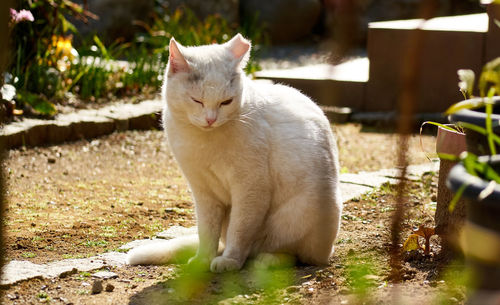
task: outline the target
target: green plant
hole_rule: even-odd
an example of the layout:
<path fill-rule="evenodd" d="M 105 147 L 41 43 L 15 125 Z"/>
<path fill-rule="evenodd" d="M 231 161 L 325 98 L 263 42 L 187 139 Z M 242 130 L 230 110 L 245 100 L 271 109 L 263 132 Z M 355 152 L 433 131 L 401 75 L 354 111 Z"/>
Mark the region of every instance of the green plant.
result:
<path fill-rule="evenodd" d="M 71 44 L 72 36 L 67 34 L 76 32 L 75 27 L 68 21 L 67 16 L 72 16 L 76 18 L 85 20 L 95 16 L 70 0 L 32 1 L 23 0 L 18 2 L 17 10 L 11 9 L 12 18 L 11 25 L 12 48 L 14 52 L 8 70 L 12 84 L 17 90 L 16 101 L 20 104 L 28 104 L 41 114 L 55 115 L 55 108 L 51 100 L 62 98 L 66 81 L 61 75 L 70 64 L 76 53 Z M 19 21 L 18 17 L 22 11 L 27 17 L 27 11 L 32 17 Z"/>
<path fill-rule="evenodd" d="M 188 46 L 217 43 L 223 43 L 239 32 L 243 35 L 251 40 L 254 45 L 249 62 L 246 68 L 246 72 L 250 74 L 260 70 L 260 67 L 255 59 L 256 54 L 260 50 L 260 46 L 268 42 L 267 34 L 263 31 L 263 27 L 258 25 L 257 16 L 249 20 L 243 20 L 240 27 L 229 23 L 219 15 L 211 15 L 201 20 L 187 7 L 179 8 L 169 14 L 166 7 L 160 5 L 160 11 L 155 14 L 153 18 L 153 23 L 149 25 L 142 22 L 136 22 L 145 29 L 145 33 L 138 35 L 137 42 L 143 49 L 151 50 L 153 54 L 157 55 L 161 63 L 166 64 L 168 57 L 168 45 L 171 38 L 174 37 L 184 45 Z"/>
<path fill-rule="evenodd" d="M 424 122 L 421 127 L 421 132 L 424 125 L 429 124 L 441 127 L 448 130 L 458 131 L 462 132 L 467 129 L 482 135 L 487 139 L 489 150 L 491 155 L 497 154 L 496 145 L 500 146 L 500 136 L 494 133 L 492 117 L 494 103 L 492 98 L 500 93 L 500 57 L 487 63 L 483 68 L 478 81 L 478 87 L 480 98 L 474 99 L 474 84 L 476 79 L 475 74 L 472 70 L 463 69 L 458 70 L 459 84 L 459 88 L 463 95 L 465 100 L 452 105 L 445 111 L 444 115 L 450 115 L 464 109 L 473 109 L 484 108 L 486 116 L 486 123 L 484 127 L 465 122 L 459 122 L 453 126 L 446 125 L 435 122 Z M 478 177 L 500 184 L 500 176 L 492 167 L 487 164 L 478 162 L 478 157 L 474 154 L 470 152 L 466 152 L 459 156 L 460 157 L 444 154 L 438 154 L 441 160 L 459 161 L 463 163 L 468 173 L 474 176 Z M 450 202 L 449 207 L 451 212 L 469 184 L 464 184 L 455 194 Z"/>
<path fill-rule="evenodd" d="M 251 39 L 254 44 L 250 60 L 246 68 L 247 73 L 253 73 L 260 68 L 254 56 L 262 44 L 267 42 L 267 37 L 255 18 L 243 21 L 240 27 L 229 23 L 218 15 L 209 16 L 201 21 L 189 8 L 181 8 L 169 13 L 165 6 L 158 4 L 156 13 L 151 24 L 137 22 L 144 30 L 134 42 L 125 42 L 118 40 L 107 46 L 97 36 L 81 37 L 74 26 L 67 20 L 68 15 L 83 20 L 97 17 L 71 0 L 32 1 L 21 0 L 11 23 L 12 33 L 12 45 L 15 52 L 5 77 L 6 83 L 1 89 L 2 97 L 9 101 L 16 101 L 18 110 L 13 109 L 15 114 L 20 114 L 25 105 L 29 105 L 38 113 L 51 116 L 56 113 L 56 104 L 72 96 L 84 101 L 94 102 L 100 99 L 156 93 L 162 84 L 163 70 L 168 60 L 168 45 L 170 38 L 174 36 L 184 44 L 191 45 L 222 43 L 238 32 Z M 72 44 L 73 35 L 79 38 L 82 44 L 76 51 Z M 30 14 L 31 18 L 26 18 Z"/>

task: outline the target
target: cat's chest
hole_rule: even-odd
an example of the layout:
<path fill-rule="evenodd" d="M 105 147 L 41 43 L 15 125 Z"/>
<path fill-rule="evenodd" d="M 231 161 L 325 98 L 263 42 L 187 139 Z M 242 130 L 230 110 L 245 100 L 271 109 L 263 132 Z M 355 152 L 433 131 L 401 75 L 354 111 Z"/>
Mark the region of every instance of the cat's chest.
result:
<path fill-rule="evenodd" d="M 240 162 L 234 158 L 243 152 L 240 144 L 229 135 L 225 137 L 210 137 L 200 138 L 179 134 L 175 134 L 170 137 L 170 145 L 173 152 L 182 169 L 191 173 L 197 173 L 197 175 L 206 175 L 215 176 L 219 179 L 228 179 L 228 174 L 232 172 L 234 168 L 239 166 Z"/>

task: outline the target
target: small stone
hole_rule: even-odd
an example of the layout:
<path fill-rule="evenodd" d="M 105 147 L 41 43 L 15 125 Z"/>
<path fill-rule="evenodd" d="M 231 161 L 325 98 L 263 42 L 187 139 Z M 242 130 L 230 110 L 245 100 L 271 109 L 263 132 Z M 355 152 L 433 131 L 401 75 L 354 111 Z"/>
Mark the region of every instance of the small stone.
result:
<path fill-rule="evenodd" d="M 48 163 L 53 164 L 56 162 L 56 159 L 52 157 L 50 157 L 47 159 Z"/>
<path fill-rule="evenodd" d="M 380 277 L 376 275 L 370 274 L 366 274 L 368 275 L 363 276 L 364 279 L 368 281 L 375 282 L 380 280 Z"/>
<path fill-rule="evenodd" d="M 112 292 L 114 289 L 115 288 L 114 285 L 113 285 L 109 283 L 107 285 L 106 283 L 105 291 L 108 292 Z"/>
<path fill-rule="evenodd" d="M 286 287 L 286 292 L 289 293 L 294 293 L 299 291 L 300 290 L 300 286 L 291 286 L 287 288 Z"/>
<path fill-rule="evenodd" d="M 94 294 L 98 294 L 102 292 L 103 290 L 102 280 L 95 280 L 93 283 L 91 293 Z"/>
<path fill-rule="evenodd" d="M 63 297 L 58 297 L 58 298 L 62 303 L 67 305 L 72 304 L 74 303 L 70 302 L 65 298 Z"/>
<path fill-rule="evenodd" d="M 347 295 L 351 293 L 350 289 L 347 288 L 347 287 L 343 287 L 339 289 L 339 294 L 343 295 Z"/>
<path fill-rule="evenodd" d="M 9 298 L 11 300 L 15 300 L 19 298 L 19 296 L 16 292 L 15 294 L 7 294 L 7 298 Z"/>
<path fill-rule="evenodd" d="M 64 278 L 70 275 L 75 274 L 79 271 L 75 268 L 72 268 L 71 270 L 63 272 L 60 275 L 59 273 L 59 278 Z"/>
<path fill-rule="evenodd" d="M 116 273 L 108 271 L 99 271 L 91 275 L 93 276 L 93 277 L 101 279 L 113 279 L 118 277 L 118 275 Z"/>

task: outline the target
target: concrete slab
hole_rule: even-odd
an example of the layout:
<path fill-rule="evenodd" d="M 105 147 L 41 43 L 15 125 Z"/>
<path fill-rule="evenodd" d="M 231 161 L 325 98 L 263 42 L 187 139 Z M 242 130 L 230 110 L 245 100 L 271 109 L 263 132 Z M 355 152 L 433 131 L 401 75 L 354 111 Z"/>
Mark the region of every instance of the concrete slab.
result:
<path fill-rule="evenodd" d="M 421 19 L 400 20 L 373 22 L 369 24 L 369 28 L 404 30 L 413 30 L 418 28 L 423 30 L 432 31 L 441 31 L 464 32 L 476 32 L 485 33 L 488 29 L 488 17 L 486 13 L 479 13 L 481 14 L 476 14 L 453 16 L 438 17 L 427 20 Z"/>
<path fill-rule="evenodd" d="M 355 58 L 338 65 L 322 64 L 306 66 L 288 69 L 272 70 L 266 70 L 258 72 L 255 74 L 258 79 L 266 79 L 271 80 L 276 83 L 286 84 L 299 90 L 310 97 L 317 103 L 321 105 L 341 107 L 347 107 L 355 109 L 359 109 L 363 103 L 365 86 L 368 79 L 369 62 L 367 58 Z"/>
<path fill-rule="evenodd" d="M 370 59 L 369 82 L 367 83 L 365 103 L 362 109 L 369 112 L 380 111 L 393 111 L 397 109 L 399 99 L 404 88 L 403 81 L 406 72 L 405 61 L 409 49 L 416 38 L 417 30 L 421 38 L 421 50 L 418 55 L 418 71 L 417 80 L 414 84 L 416 88 L 416 99 L 417 103 L 416 112 L 421 113 L 428 113 L 443 112 L 452 104 L 463 99 L 457 87 L 458 82 L 457 69 L 472 69 L 477 73 L 481 72 L 484 50 L 484 44 L 487 28 L 488 18 L 486 14 L 476 15 L 435 18 L 425 22 L 421 20 L 413 20 L 382 22 L 371 23 L 368 32 L 368 55 Z"/>
<path fill-rule="evenodd" d="M 99 271 L 94 273 L 93 272 L 92 277 L 93 277 L 101 279 L 111 279 L 119 277 L 117 276 L 119 275 L 113 272 L 107 271 Z"/>
<path fill-rule="evenodd" d="M 19 261 L 15 260 L 6 264 L 3 270 L 2 276 L 0 279 L 0 286 L 8 286 L 23 281 L 35 278 L 43 278 L 64 277 L 79 272 L 86 272 L 102 268 L 106 266 L 115 266 L 119 267 L 125 265 L 126 259 L 126 253 L 110 252 L 93 257 L 82 259 L 68 259 L 52 262 L 45 264 L 35 264 L 28 261 Z"/>
<path fill-rule="evenodd" d="M 271 79 L 276 78 L 307 79 L 314 80 L 320 80 L 327 79 L 341 81 L 364 82 L 368 81 L 369 62 L 368 58 L 355 58 L 337 65 L 323 64 L 312 65 L 287 69 L 264 70 L 254 73 L 257 78 Z"/>

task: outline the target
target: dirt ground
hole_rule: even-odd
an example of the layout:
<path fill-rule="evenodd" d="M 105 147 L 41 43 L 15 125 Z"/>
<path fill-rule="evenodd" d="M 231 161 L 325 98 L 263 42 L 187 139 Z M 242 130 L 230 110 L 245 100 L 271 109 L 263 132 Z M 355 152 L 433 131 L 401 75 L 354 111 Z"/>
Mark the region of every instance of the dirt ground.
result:
<path fill-rule="evenodd" d="M 195 224 L 191 197 L 185 181 L 177 168 L 160 131 L 130 131 L 114 134 L 90 141 L 80 141 L 57 146 L 11 150 L 4 165 L 7 176 L 7 194 L 8 204 L 6 224 L 7 238 L 6 243 L 7 261 L 14 259 L 43 263 L 69 258 L 82 258 L 109 251 L 117 251 L 120 246 L 132 240 L 150 237 L 172 225 L 191 226 Z M 1 302 L 5 304 L 37 304 L 42 302 L 58 304 L 205 304 L 221 302 L 225 304 L 289 303 L 324 304 L 387 304 L 394 298 L 406 298 L 420 303 L 424 300 L 436 300 L 437 304 L 460 304 L 464 298 L 463 290 L 450 279 L 458 277 L 448 275 L 461 272 L 443 264 L 433 256 L 423 257 L 420 252 L 405 256 L 402 285 L 395 287 L 388 279 L 388 264 L 389 226 L 395 200 L 395 187 L 385 186 L 379 190 L 346 203 L 343 214 L 342 230 L 336 243 L 336 253 L 330 265 L 324 268 L 302 266 L 263 273 L 248 267 L 241 272 L 227 275 L 202 274 L 176 266 L 108 268 L 118 274 L 118 278 L 105 281 L 114 287 L 113 291 L 92 295 L 89 290 L 93 280 L 90 273 L 80 273 L 64 278 L 30 280 L 10 287 L 4 287 Z M 382 132 L 355 124 L 346 124 L 333 127 L 338 136 L 342 172 L 368 171 L 395 167 L 398 136 L 390 132 Z M 412 229 L 421 225 L 433 226 L 437 177 L 430 172 L 419 181 L 412 183 L 404 202 L 407 209 L 404 220 L 402 236 L 410 235 Z M 428 162 L 416 135 L 410 139 L 409 159 L 411 164 Z M 428 152 L 434 151 L 434 137 L 422 135 L 423 149 Z M 431 250 L 438 253 L 438 243 L 433 239 Z"/>

